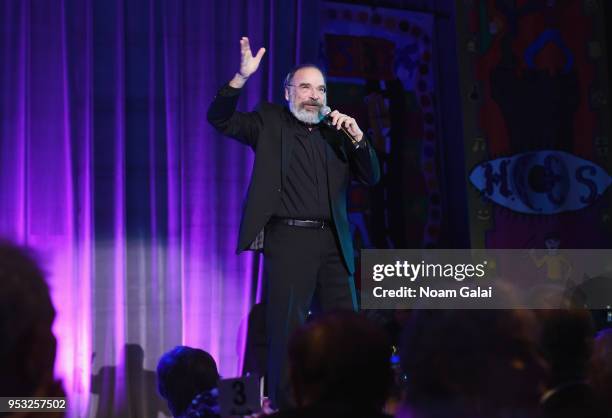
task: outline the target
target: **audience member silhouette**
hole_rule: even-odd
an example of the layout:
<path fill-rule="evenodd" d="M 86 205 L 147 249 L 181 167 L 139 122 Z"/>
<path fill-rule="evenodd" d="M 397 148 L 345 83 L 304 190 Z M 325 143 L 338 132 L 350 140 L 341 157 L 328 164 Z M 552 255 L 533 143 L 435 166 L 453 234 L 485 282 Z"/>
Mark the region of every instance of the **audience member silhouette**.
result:
<path fill-rule="evenodd" d="M 279 418 L 292 417 L 341 418 L 345 417 L 364 418 L 384 417 L 382 410 L 392 382 L 392 372 L 390 363 L 391 347 L 387 335 L 379 328 L 362 316 L 351 312 L 338 312 L 324 315 L 312 321 L 296 331 L 290 340 L 289 354 L 290 377 L 297 407 L 272 415 Z"/>
<path fill-rule="evenodd" d="M 43 273 L 33 257 L 27 250 L 2 241 L 0 248 L 0 397 L 65 397 L 61 383 L 55 380 L 53 374 L 56 351 L 56 340 L 52 332 L 52 326 L 55 316 L 55 311 Z M 64 416 L 63 412 L 45 413 L 45 416 L 58 417 Z M 19 417 L 37 416 L 41 414 L 20 413 Z M 0 416 L 12 416 L 1 412 Z"/>
<path fill-rule="evenodd" d="M 579 309 L 552 309 L 538 312 L 541 328 L 540 349 L 550 368 L 550 377 L 547 383 L 547 390 L 542 399 L 543 414 L 544 418 L 598 418 L 606 416 L 603 404 L 587 380 L 588 367 L 592 352 L 595 330 L 591 315 L 587 310 Z"/>
<path fill-rule="evenodd" d="M 219 417 L 218 396 L 216 387 L 219 376 L 216 364 L 212 356 L 203 350 L 184 346 L 178 346 L 162 356 L 157 366 L 158 388 L 159 392 L 167 401 L 169 409 L 174 417 L 189 418 L 214 418 Z"/>
<path fill-rule="evenodd" d="M 612 328 L 608 328 L 600 331 L 595 339 L 592 357 L 591 358 L 589 379 L 597 395 L 606 403 L 605 407 L 608 411 L 612 411 Z"/>
<path fill-rule="evenodd" d="M 156 376 L 154 371 L 144 369 L 144 350 L 139 344 L 126 344 L 123 349 L 123 362 L 116 366 L 103 366 L 96 375 L 92 376 L 91 392 L 99 395 L 97 405 L 96 418 L 128 418 L 157 417 L 159 412 L 170 415 L 163 400 L 157 393 Z"/>
<path fill-rule="evenodd" d="M 258 303 L 253 305 L 250 311 L 246 322 L 247 328 L 243 370 L 243 374 L 255 374 L 261 376 L 265 374 L 267 367 L 267 357 L 268 353 L 267 344 L 266 321 L 265 319 L 266 311 L 266 304 L 262 303 Z"/>
<path fill-rule="evenodd" d="M 540 389 L 545 377 L 544 363 L 536 352 L 534 318 L 530 311 L 508 310 L 469 310 L 457 311 L 435 310 L 418 310 L 412 314 L 405 327 L 400 355 L 402 369 L 406 380 L 405 401 L 396 417 L 443 418 L 490 418 L 510 416 L 531 417 L 539 413 Z"/>

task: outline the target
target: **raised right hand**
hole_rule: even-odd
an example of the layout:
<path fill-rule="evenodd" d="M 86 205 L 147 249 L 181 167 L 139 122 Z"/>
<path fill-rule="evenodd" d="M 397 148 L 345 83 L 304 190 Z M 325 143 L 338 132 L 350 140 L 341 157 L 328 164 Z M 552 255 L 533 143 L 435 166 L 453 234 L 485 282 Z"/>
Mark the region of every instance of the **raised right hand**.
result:
<path fill-rule="evenodd" d="M 256 55 L 253 57 L 248 37 L 243 37 L 240 39 L 241 53 L 241 58 L 239 74 L 246 79 L 247 78 L 256 71 L 258 67 L 265 52 L 265 48 L 260 48 Z"/>

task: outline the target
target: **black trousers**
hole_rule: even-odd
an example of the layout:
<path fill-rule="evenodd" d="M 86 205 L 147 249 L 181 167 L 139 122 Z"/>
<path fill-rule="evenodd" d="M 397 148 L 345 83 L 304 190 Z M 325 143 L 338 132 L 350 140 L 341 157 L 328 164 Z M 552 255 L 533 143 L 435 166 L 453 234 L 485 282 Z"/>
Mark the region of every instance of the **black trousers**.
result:
<path fill-rule="evenodd" d="M 268 391 L 273 404 L 282 409 L 294 406 L 289 381 L 287 358 L 288 341 L 293 331 L 305 322 L 313 299 L 316 294 L 322 312 L 339 309 L 357 310 L 356 292 L 353 277 L 349 273 L 343 261 L 338 242 L 333 228 L 315 229 L 292 226 L 277 223 L 266 226 L 264 246 L 264 270 L 267 282 L 266 297 L 267 301 L 266 324 L 268 339 Z"/>

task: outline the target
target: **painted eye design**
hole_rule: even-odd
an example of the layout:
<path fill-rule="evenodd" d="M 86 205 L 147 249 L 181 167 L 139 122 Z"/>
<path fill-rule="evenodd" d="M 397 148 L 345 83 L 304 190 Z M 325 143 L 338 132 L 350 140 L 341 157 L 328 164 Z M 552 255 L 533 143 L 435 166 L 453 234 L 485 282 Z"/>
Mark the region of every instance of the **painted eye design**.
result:
<path fill-rule="evenodd" d="M 527 214 L 554 214 L 582 209 L 591 205 L 606 191 L 612 181 L 610 175 L 602 168 L 594 163 L 563 151 L 553 151 L 547 150 L 520 154 L 486 161 L 474 167 L 469 176 L 470 181 L 485 197 L 502 206 L 514 211 Z"/>

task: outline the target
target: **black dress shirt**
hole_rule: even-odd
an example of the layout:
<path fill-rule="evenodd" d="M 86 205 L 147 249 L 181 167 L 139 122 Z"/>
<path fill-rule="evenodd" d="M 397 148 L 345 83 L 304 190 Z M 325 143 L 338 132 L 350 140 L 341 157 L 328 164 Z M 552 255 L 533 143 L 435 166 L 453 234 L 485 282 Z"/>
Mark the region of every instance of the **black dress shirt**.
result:
<path fill-rule="evenodd" d="M 290 134 L 294 136 L 296 140 L 292 153 L 290 163 L 282 184 L 281 203 L 275 215 L 283 218 L 322 220 L 331 221 L 331 213 L 328 186 L 327 172 L 326 149 L 329 145 L 325 141 L 318 126 L 309 127 L 292 116 L 293 123 L 288 127 Z"/>

